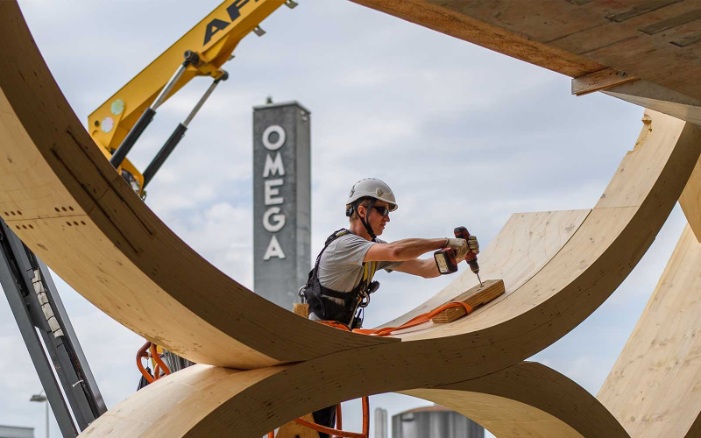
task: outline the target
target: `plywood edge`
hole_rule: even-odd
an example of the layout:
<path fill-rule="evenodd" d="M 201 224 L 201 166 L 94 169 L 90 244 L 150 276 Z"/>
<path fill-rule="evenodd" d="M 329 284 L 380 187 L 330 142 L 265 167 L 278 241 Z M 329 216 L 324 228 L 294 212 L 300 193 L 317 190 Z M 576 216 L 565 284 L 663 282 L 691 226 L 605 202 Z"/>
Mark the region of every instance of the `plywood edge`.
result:
<path fill-rule="evenodd" d="M 578 96 L 585 95 L 594 92 L 609 89 L 630 82 L 639 80 L 639 79 L 624 72 L 609 68 L 592 73 L 590 73 L 574 78 L 571 84 L 571 93 Z"/>
<path fill-rule="evenodd" d="M 701 242 L 701 157 L 697 162 L 691 175 L 679 199 L 679 202 L 689 224 L 698 242 Z"/>
<path fill-rule="evenodd" d="M 625 430 L 603 405 L 582 387 L 558 372 L 538 363 L 521 362 L 498 372 L 467 381 L 443 385 L 433 388 L 401 391 L 405 394 L 426 399 L 450 408 L 477 422 L 497 436 L 582 437 L 627 437 Z"/>
<path fill-rule="evenodd" d="M 576 77 L 607 68 L 605 66 L 581 56 L 532 40 L 513 32 L 494 26 L 424 0 L 351 0 L 354 2 L 428 28 L 481 46 L 523 61 L 572 77 Z"/>
<path fill-rule="evenodd" d="M 689 436 L 691 429 L 698 426 L 701 413 L 701 402 L 697 395 L 697 389 L 701 383 L 701 360 L 698 353 L 701 348 L 701 329 L 698 323 L 698 315 L 701 310 L 701 302 L 698 298 L 698 293 L 701 288 L 701 245 L 695 237 L 689 225 L 687 225 L 658 283 L 632 333 L 597 396 L 623 424 L 631 435 L 643 437 L 672 436 Z"/>
<path fill-rule="evenodd" d="M 701 100 L 693 98 L 683 94 L 647 81 L 641 80 L 616 86 L 602 91 L 605 94 L 639 106 L 661 112 L 676 118 L 696 124 L 701 124 Z"/>
<path fill-rule="evenodd" d="M 562 247 L 572 236 L 590 213 L 590 209 L 513 213 L 498 234 L 479 255 L 480 273 L 482 278 L 496 278 L 503 279 L 505 286 L 505 295 L 509 295 L 537 273 Z M 398 326 L 419 314 L 431 311 L 444 303 L 454 299 L 463 292 L 479 284 L 476 276 L 462 263 L 458 277 L 432 297 L 411 311 L 381 326 L 382 327 Z M 487 306 L 490 307 L 498 303 L 492 303 Z"/>
<path fill-rule="evenodd" d="M 646 123 L 634 151 L 626 155 L 618 172 L 607 188 L 605 194 L 591 213 L 555 257 L 550 258 L 539 272 L 505 298 L 485 307 L 480 313 L 447 325 L 430 327 L 423 332 L 411 333 L 402 337 L 403 342 L 425 340 L 470 333 L 495 332 L 523 333 L 518 348 L 532 349 L 531 354 L 563 336 L 598 308 L 622 282 L 644 254 L 674 206 L 701 151 L 701 130 L 691 125 L 657 112 L 649 112 L 650 121 Z M 515 337 L 508 342 L 516 343 Z"/>

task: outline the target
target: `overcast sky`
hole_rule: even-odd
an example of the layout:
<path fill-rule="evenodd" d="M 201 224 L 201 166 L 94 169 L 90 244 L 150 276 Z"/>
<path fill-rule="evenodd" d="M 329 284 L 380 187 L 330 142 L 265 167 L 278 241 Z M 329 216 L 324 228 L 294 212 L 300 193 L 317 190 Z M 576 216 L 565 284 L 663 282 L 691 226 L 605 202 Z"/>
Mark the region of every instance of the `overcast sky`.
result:
<path fill-rule="evenodd" d="M 312 112 L 312 251 L 315 257 L 328 234 L 346 224 L 343 207 L 349 189 L 357 179 L 370 176 L 383 179 L 395 190 L 399 206 L 382 238 L 389 241 L 407 237 L 443 237 L 458 225 L 465 225 L 486 247 L 513 213 L 588 208 L 595 204 L 627 150 L 632 149 L 640 128 L 643 109 L 601 94 L 571 97 L 569 78 L 342 0 L 302 0 L 295 10 L 282 7 L 262 23 L 266 36 L 247 36 L 236 51 L 236 58 L 224 67 L 231 73 L 198 115 L 178 149 L 149 186 L 146 202 L 174 231 L 213 264 L 248 287 L 252 287 L 252 107 L 263 104 L 269 95 L 277 102 L 296 100 Z M 217 0 L 137 1 L 75 0 L 64 2 L 20 0 L 20 6 L 51 71 L 83 124 L 90 113 L 219 3 Z M 678 206 L 644 259 L 625 282 L 596 313 L 561 340 L 533 358 L 565 374 L 595 395 L 604 381 L 653 290 L 685 222 Z M 112 407 L 135 391 L 139 376 L 133 357 L 144 340 L 102 314 L 56 277 L 60 293 L 108 407 Z M 36 436 L 44 436 L 44 407 L 28 399 L 42 389 L 5 299 L 0 297 L 0 424 L 35 427 Z M 451 280 L 448 276 L 430 280 L 381 272 L 377 277 L 383 285 L 366 314 L 366 326 L 374 326 L 404 313 L 434 294 Z M 193 82 L 163 106 L 130 157 L 142 170 L 210 83 L 202 78 Z M 391 415 L 429 402 L 402 396 L 373 396 L 370 408 L 384 407 Z M 344 411 L 356 417 L 358 402 Z M 54 423 L 50 433 L 59 435 Z"/>

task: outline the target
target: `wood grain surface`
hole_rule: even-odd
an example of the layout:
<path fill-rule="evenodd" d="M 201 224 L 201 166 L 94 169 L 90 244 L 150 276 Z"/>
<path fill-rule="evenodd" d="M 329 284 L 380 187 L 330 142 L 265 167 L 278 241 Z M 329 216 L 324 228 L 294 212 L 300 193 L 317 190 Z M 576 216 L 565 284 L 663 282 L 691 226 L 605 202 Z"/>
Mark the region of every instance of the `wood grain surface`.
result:
<path fill-rule="evenodd" d="M 689 432 L 701 412 L 701 327 L 699 320 L 701 301 L 698 295 L 701 290 L 701 246 L 690 227 L 687 226 L 658 284 L 632 334 L 597 397 L 619 420 L 632 437 L 672 437 L 697 436 Z"/>
<path fill-rule="evenodd" d="M 573 78 L 573 91 L 588 77 L 610 71 L 638 80 L 621 85 L 614 81 L 601 88 L 615 97 L 695 123 L 701 121 L 701 107 L 697 104 L 686 108 L 682 102 L 701 99 L 701 84 L 696 78 L 701 67 L 701 37 L 698 18 L 701 14 L 701 3 L 694 1 L 665 0 L 653 1 L 537 0 L 521 1 L 432 0 L 350 0 L 357 3 L 437 31 L 562 74 Z M 655 88 L 652 99 L 650 88 Z"/>
<path fill-rule="evenodd" d="M 609 68 L 617 70 L 697 99 L 701 99 L 701 84 L 695 79 L 701 65 L 701 45 L 696 22 L 701 9 L 701 4 L 694 1 L 665 0 L 644 2 L 622 1 L 618 2 L 577 0 L 568 1 L 536 0 L 522 1 L 428 0 L 410 0 L 399 2 L 392 0 L 351 0 L 354 2 L 400 18 L 574 78 Z"/>

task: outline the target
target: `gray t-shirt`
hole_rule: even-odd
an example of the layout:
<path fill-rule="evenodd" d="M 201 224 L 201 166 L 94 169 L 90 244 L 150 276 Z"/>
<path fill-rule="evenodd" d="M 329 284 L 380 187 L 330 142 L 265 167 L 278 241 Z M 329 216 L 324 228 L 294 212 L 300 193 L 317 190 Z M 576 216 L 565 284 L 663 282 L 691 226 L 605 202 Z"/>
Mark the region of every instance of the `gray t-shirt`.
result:
<path fill-rule="evenodd" d="M 364 273 L 363 260 L 370 247 L 376 244 L 387 244 L 383 241 L 371 242 L 353 234 L 348 234 L 338 238 L 329 244 L 322 255 L 319 265 L 318 276 L 319 281 L 325 287 L 340 292 L 349 292 L 361 282 Z M 378 261 L 369 263 L 376 263 L 376 270 L 383 269 L 390 271 L 402 262 Z"/>

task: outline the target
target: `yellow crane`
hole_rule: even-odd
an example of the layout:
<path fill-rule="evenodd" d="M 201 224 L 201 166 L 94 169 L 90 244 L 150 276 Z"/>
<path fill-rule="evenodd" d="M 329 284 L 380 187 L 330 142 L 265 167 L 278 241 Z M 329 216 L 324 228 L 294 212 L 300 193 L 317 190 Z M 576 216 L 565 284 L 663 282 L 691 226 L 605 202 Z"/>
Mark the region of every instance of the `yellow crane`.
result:
<path fill-rule="evenodd" d="M 227 73 L 220 67 L 230 59 L 235 48 L 244 37 L 252 32 L 263 35 L 259 25 L 263 20 L 283 4 L 293 9 L 297 4 L 292 0 L 228 0 L 224 1 L 93 112 L 88 118 L 88 130 L 93 139 L 113 165 L 143 198 L 146 186 L 185 133 L 189 123 L 220 81 L 227 79 Z M 159 106 L 196 76 L 210 76 L 214 81 L 184 122 L 179 125 L 145 171 L 141 173 L 126 157 L 136 141 L 153 118 Z"/>

